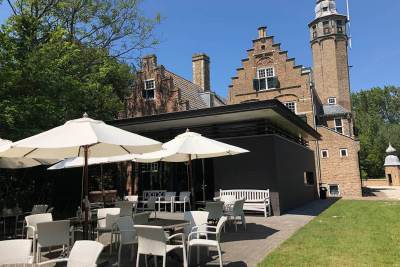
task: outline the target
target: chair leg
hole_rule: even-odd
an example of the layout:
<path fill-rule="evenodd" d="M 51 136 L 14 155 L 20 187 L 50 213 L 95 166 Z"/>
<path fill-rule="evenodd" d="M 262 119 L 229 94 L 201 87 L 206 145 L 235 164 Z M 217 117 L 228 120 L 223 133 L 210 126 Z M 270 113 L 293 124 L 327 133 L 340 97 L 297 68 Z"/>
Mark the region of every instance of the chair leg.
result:
<path fill-rule="evenodd" d="M 112 254 L 113 240 L 113 234 L 111 231 L 110 240 L 110 249 L 109 254 L 111 255 Z"/>
<path fill-rule="evenodd" d="M 186 202 L 184 202 L 183 205 L 184 209 L 183 209 L 185 213 L 186 211 Z"/>
<path fill-rule="evenodd" d="M 220 267 L 223 267 L 222 255 L 220 246 L 219 243 L 217 247 L 219 256 Z"/>
<path fill-rule="evenodd" d="M 237 233 L 237 222 L 236 215 L 234 218 L 235 230 Z"/>
<path fill-rule="evenodd" d="M 187 264 L 190 265 L 190 256 L 191 248 L 188 244 L 187 251 Z"/>
<path fill-rule="evenodd" d="M 187 260 L 186 247 L 184 242 L 183 244 L 183 248 L 182 246 L 183 250 L 183 266 L 186 267 L 188 266 Z"/>
<path fill-rule="evenodd" d="M 120 263 L 121 261 L 121 255 L 122 249 L 122 245 L 120 242 L 118 253 L 118 267 L 122 266 L 121 265 Z"/>
<path fill-rule="evenodd" d="M 247 229 L 246 224 L 246 220 L 244 215 L 242 215 L 242 223 L 244 227 L 245 232 Z"/>
<path fill-rule="evenodd" d="M 136 267 L 139 267 L 140 254 L 138 252 L 136 260 Z"/>

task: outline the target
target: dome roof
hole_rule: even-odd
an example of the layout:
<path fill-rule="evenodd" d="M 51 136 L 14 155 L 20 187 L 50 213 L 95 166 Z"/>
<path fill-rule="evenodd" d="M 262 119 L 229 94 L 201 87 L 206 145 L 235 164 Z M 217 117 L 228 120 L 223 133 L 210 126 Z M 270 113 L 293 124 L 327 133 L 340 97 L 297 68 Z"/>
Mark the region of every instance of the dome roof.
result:
<path fill-rule="evenodd" d="M 386 153 L 390 154 L 396 152 L 396 150 L 389 142 L 389 145 L 387 149 L 386 148 Z"/>
<path fill-rule="evenodd" d="M 400 162 L 399 158 L 395 155 L 388 155 L 387 157 L 386 155 L 384 166 L 400 166 Z"/>
<path fill-rule="evenodd" d="M 336 0 L 317 0 L 317 3 L 315 8 L 316 18 L 318 18 L 334 14 L 338 14 L 336 7 Z"/>

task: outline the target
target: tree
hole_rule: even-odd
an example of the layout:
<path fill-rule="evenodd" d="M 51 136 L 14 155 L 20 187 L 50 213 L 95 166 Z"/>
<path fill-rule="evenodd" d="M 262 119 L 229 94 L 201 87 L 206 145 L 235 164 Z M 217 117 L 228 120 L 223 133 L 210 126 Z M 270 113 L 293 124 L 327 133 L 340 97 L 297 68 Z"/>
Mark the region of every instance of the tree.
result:
<path fill-rule="evenodd" d="M 157 20 L 149 20 L 139 14 L 138 1 L 131 0 L 83 1 L 73 0 L 64 1 L 58 0 L 19 0 L 14 3 L 8 2 L 14 13 L 0 29 L 0 110 L 0 136 L 13 140 L 29 136 L 60 124 L 67 120 L 80 117 L 87 111 L 91 117 L 106 120 L 115 118 L 122 107 L 122 101 L 127 94 L 134 78 L 132 67 L 121 60 L 123 56 L 133 55 L 139 49 L 156 44 L 151 34 Z M 135 25 L 134 29 L 127 29 Z"/>
<path fill-rule="evenodd" d="M 378 87 L 367 90 L 363 90 L 352 95 L 352 99 L 355 115 L 356 125 L 359 130 L 359 136 L 361 148 L 360 153 L 360 164 L 364 175 L 370 177 L 380 177 L 384 175 L 384 170 L 383 166 L 385 155 L 385 149 L 390 141 L 395 147 L 400 148 L 400 88 L 392 86 L 387 86 L 382 89 Z"/>

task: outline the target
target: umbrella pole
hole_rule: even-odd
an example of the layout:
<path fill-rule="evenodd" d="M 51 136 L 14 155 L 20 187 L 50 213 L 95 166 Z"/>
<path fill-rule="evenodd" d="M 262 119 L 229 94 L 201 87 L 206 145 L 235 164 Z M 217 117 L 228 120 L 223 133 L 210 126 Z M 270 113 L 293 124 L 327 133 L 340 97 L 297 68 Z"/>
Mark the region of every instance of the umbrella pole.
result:
<path fill-rule="evenodd" d="M 88 147 L 86 144 L 84 147 L 84 184 L 85 198 L 84 203 L 85 201 L 85 212 L 84 231 L 84 239 L 87 240 L 88 238 L 88 227 L 89 217 L 88 219 L 89 213 L 89 209 L 88 190 Z"/>
<path fill-rule="evenodd" d="M 203 201 L 207 200 L 206 199 L 205 194 L 205 186 L 206 188 L 205 181 L 205 161 L 206 160 L 202 159 L 202 185 Z"/>
<path fill-rule="evenodd" d="M 104 191 L 103 178 L 103 164 L 100 164 L 101 175 L 100 179 L 101 177 L 100 181 L 102 194 L 103 207 L 105 207 L 105 195 Z"/>
<path fill-rule="evenodd" d="M 194 191 L 192 177 L 192 162 L 191 155 L 189 155 L 189 162 L 188 166 L 189 170 L 188 174 L 189 180 L 189 184 L 188 186 L 192 196 L 192 200 L 194 200 Z"/>

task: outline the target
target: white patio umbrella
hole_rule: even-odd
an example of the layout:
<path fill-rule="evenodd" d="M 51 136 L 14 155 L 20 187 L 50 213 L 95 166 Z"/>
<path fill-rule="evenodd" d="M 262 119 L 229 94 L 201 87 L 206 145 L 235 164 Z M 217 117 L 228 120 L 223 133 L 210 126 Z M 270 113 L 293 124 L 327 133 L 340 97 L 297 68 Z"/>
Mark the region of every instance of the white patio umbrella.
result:
<path fill-rule="evenodd" d="M 126 155 L 107 157 L 88 158 L 88 166 L 93 165 L 104 164 L 120 162 L 126 161 L 130 161 L 134 160 L 137 155 L 135 154 L 126 154 Z M 73 168 L 79 167 L 83 167 L 85 163 L 83 157 L 75 157 L 73 158 L 68 158 L 57 163 L 49 167 L 48 170 L 55 170 Z"/>
<path fill-rule="evenodd" d="M 1 157 L 0 160 L 0 168 L 9 169 L 13 169 L 28 168 L 37 166 L 42 165 L 48 165 L 53 164 L 58 161 L 56 160 L 45 160 L 41 159 L 23 158 L 11 158 Z M 12 141 L 0 138 L 0 151 L 5 151 L 11 148 Z"/>
<path fill-rule="evenodd" d="M 1 157 L 17 157 L 38 158 L 61 159 L 73 157 L 84 157 L 84 173 L 85 203 L 88 203 L 88 159 L 91 157 L 107 157 L 127 154 L 151 152 L 160 149 L 161 143 L 157 141 L 108 125 L 101 121 L 90 119 L 85 112 L 83 118 L 69 121 L 62 125 L 31 137 L 21 140 L 12 144 L 10 149 L 0 153 Z M 88 222 L 88 205 L 85 205 L 85 221 L 86 227 Z"/>
<path fill-rule="evenodd" d="M 249 152 L 248 150 L 221 142 L 205 137 L 200 134 L 187 130 L 186 132 L 177 136 L 172 140 L 163 144 L 162 146 L 162 150 L 157 151 L 140 155 L 135 158 L 135 161 L 146 163 L 161 161 L 170 162 L 188 162 L 188 177 L 189 181 L 188 185 L 193 194 L 193 189 L 190 184 L 192 180 L 192 166 L 191 161 L 194 159 L 199 159 L 212 158 L 224 156 L 233 155 Z M 203 162 L 203 199 L 205 193 L 204 161 Z"/>

